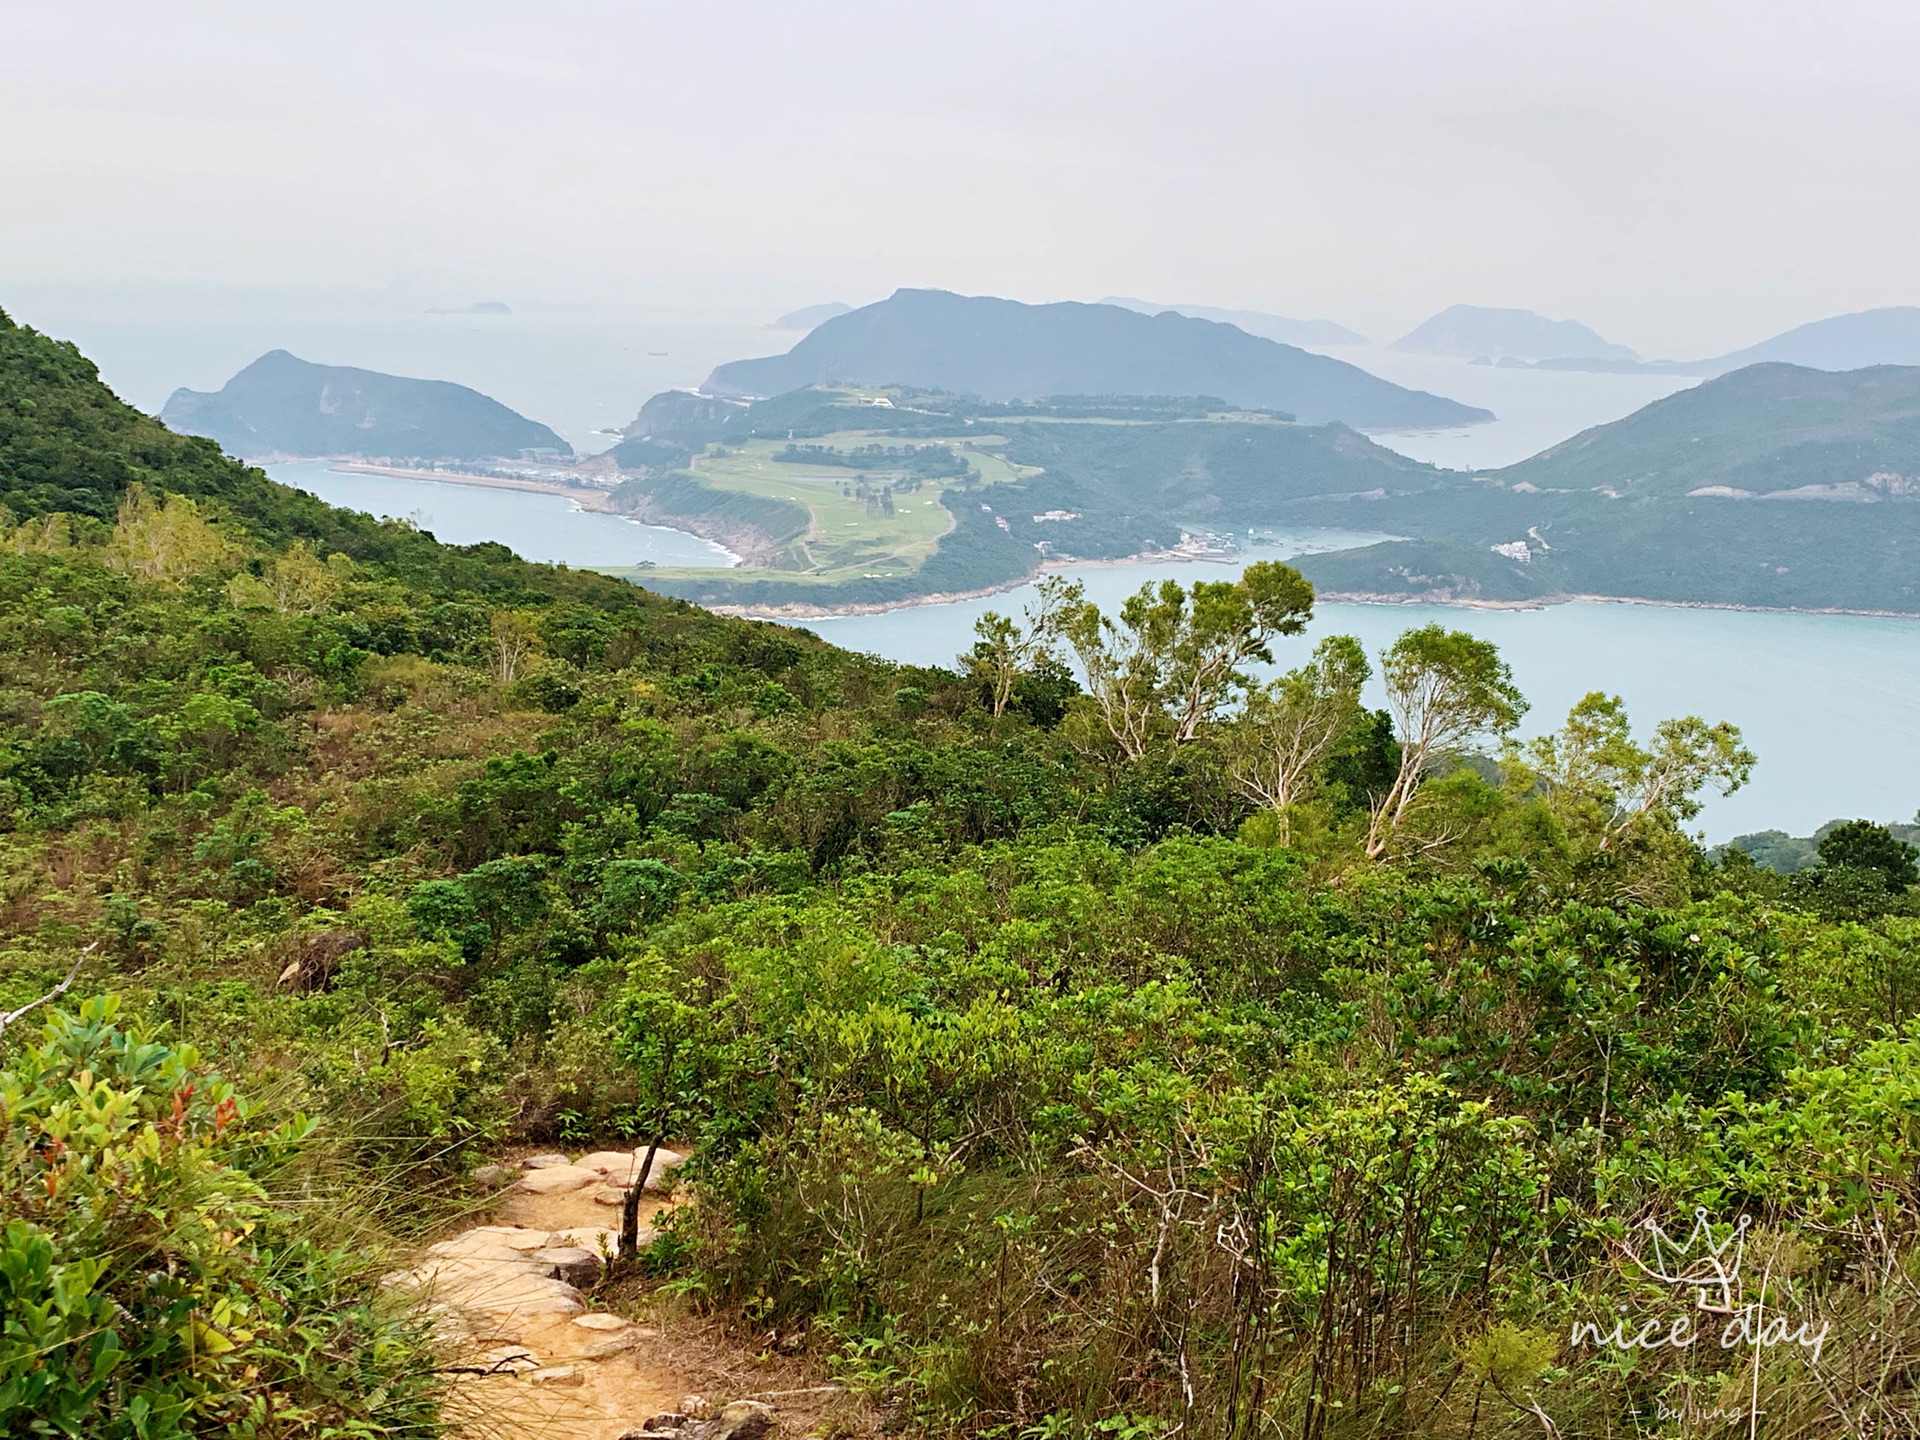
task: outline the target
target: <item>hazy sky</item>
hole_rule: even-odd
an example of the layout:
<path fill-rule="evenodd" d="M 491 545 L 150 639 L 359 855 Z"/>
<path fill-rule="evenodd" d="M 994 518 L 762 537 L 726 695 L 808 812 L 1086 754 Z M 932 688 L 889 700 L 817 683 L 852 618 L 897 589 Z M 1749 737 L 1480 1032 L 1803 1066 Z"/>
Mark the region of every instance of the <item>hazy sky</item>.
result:
<path fill-rule="evenodd" d="M 761 315 L 828 298 L 866 301 L 905 283 L 1043 299 L 1132 295 L 1332 317 L 1386 339 L 1453 301 L 1516 305 L 1581 319 L 1647 354 L 1716 353 L 1827 313 L 1920 300 L 1920 7 L 1911 0 L 1329 0 L 1325 3 L 757 3 L 368 3 L 0 2 L 0 307 L 8 286 L 102 286 L 101 294 L 307 295 L 411 307 L 492 297 L 626 307 L 684 316 Z"/>

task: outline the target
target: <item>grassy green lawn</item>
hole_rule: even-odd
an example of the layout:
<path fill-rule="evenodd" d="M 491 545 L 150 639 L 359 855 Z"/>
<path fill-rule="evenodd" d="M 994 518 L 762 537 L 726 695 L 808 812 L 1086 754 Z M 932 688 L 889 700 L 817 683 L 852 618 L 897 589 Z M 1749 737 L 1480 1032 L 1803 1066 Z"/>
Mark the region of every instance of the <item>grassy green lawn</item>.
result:
<path fill-rule="evenodd" d="M 755 440 L 722 453 L 697 456 L 689 467 L 709 486 L 804 504 L 812 517 L 807 533 L 790 544 L 773 567 L 724 569 L 683 567 L 607 568 L 604 573 L 633 579 L 725 576 L 739 581 L 766 575 L 828 586 L 856 579 L 899 576 L 912 572 L 925 562 L 955 522 L 938 497 L 951 480 L 922 480 L 917 490 L 903 488 L 902 472 L 783 462 L 773 458 L 786 447 L 783 441 Z M 999 457 L 976 448 L 992 437 L 969 436 L 965 441 L 908 441 L 913 444 L 950 444 L 990 484 L 1011 479 L 1023 472 Z M 870 443 L 901 445 L 898 435 L 846 431 L 807 442 L 847 451 Z M 890 515 L 878 497 L 889 484 L 894 486 Z"/>

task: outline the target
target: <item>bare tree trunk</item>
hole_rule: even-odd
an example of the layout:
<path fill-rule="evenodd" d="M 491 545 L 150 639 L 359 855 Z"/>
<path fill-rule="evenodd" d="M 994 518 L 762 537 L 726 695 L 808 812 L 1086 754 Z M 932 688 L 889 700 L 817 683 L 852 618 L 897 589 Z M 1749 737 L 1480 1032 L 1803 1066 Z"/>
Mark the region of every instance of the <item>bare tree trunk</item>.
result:
<path fill-rule="evenodd" d="M 621 1259 L 630 1261 L 638 1251 L 638 1211 L 656 1156 L 664 1141 L 664 1135 L 656 1133 L 649 1146 L 639 1172 L 634 1178 L 622 1202 L 620 1242 L 617 1254 Z"/>

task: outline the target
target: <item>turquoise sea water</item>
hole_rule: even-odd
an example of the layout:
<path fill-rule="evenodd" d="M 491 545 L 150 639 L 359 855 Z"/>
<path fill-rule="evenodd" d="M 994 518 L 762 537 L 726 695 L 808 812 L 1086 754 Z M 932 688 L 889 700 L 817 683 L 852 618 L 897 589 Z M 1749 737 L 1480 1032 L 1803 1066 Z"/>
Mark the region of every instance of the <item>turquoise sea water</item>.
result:
<path fill-rule="evenodd" d="M 1620 694 L 1643 730 L 1666 716 L 1694 713 L 1739 724 L 1761 759 L 1752 784 L 1731 798 L 1711 800 L 1699 823 L 1713 841 L 1768 827 L 1804 834 L 1833 817 L 1909 820 L 1920 805 L 1920 621 L 1873 617 L 1762 613 L 1579 602 L 1534 610 L 1494 611 L 1428 606 L 1321 605 L 1309 634 L 1279 645 L 1278 665 L 1297 665 L 1320 634 L 1355 633 L 1375 655 L 1405 628 L 1436 620 L 1498 642 L 1533 706 L 1522 733 L 1555 728 L 1579 696 L 1594 688 Z M 336 504 L 409 519 L 452 544 L 496 539 L 530 559 L 583 566 L 727 563 L 721 548 L 679 532 L 576 509 L 566 497 L 333 472 L 323 461 L 270 467 L 270 474 Z M 834 643 L 911 663 L 948 664 L 971 643 L 972 623 L 989 608 L 1016 615 L 1032 593 L 1027 587 L 984 599 L 803 623 Z M 1229 577 L 1248 561 L 1368 542 L 1372 536 L 1268 531 L 1235 564 L 1181 563 L 1076 567 L 1092 598 L 1109 609 L 1148 580 Z"/>
<path fill-rule="evenodd" d="M 508 545 L 525 559 L 583 567 L 626 566 L 646 562 L 662 565 L 728 566 L 736 559 L 716 544 L 676 530 L 642 524 L 616 515 L 583 510 L 572 500 L 561 495 L 336 471 L 326 461 L 301 461 L 264 467 L 274 480 L 310 492 L 328 503 L 384 517 L 408 519 L 447 544 L 470 544 L 493 540 Z"/>
<path fill-rule="evenodd" d="M 1908 821 L 1920 805 L 1920 621 L 1864 616 L 1765 613 L 1605 603 L 1574 603 L 1531 610 L 1492 611 L 1448 606 L 1322 604 L 1307 634 L 1276 645 L 1277 669 L 1299 664 L 1321 635 L 1352 633 L 1375 655 L 1406 628 L 1436 622 L 1496 641 L 1532 705 L 1522 734 L 1556 729 L 1573 703 L 1590 690 L 1622 695 L 1640 732 L 1669 715 L 1694 714 L 1738 724 L 1761 760 L 1748 787 L 1728 798 L 1710 800 L 1699 822 L 1712 841 L 1771 827 L 1802 835 L 1836 816 Z M 832 643 L 911 663 L 948 664 L 971 643 L 972 622 L 989 608 L 1016 615 L 1032 592 L 1026 589 L 981 600 L 803 622 Z M 1238 565 L 1172 564 L 1079 568 L 1066 572 L 1086 583 L 1090 598 L 1109 609 L 1147 580 L 1219 578 L 1234 574 Z M 1248 560 L 1285 553 L 1281 548 L 1250 552 Z"/>

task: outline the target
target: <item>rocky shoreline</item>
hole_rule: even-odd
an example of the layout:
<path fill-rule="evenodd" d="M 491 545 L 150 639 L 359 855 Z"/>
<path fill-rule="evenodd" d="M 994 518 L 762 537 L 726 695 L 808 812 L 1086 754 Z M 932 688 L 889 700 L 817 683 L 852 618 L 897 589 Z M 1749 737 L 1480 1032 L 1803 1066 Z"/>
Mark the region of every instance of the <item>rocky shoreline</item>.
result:
<path fill-rule="evenodd" d="M 1729 611 L 1760 614 L 1821 615 L 1920 620 L 1920 612 L 1834 607 L 1768 607 L 1725 602 L 1694 601 L 1570 592 L 1518 600 L 1496 600 L 1466 597 L 1445 597 L 1386 592 L 1351 592 L 1331 591 L 1317 593 L 1316 600 L 1325 603 L 1416 606 L 1442 606 L 1466 609 L 1531 611 L 1572 603 L 1599 603 L 1687 610 Z"/>

